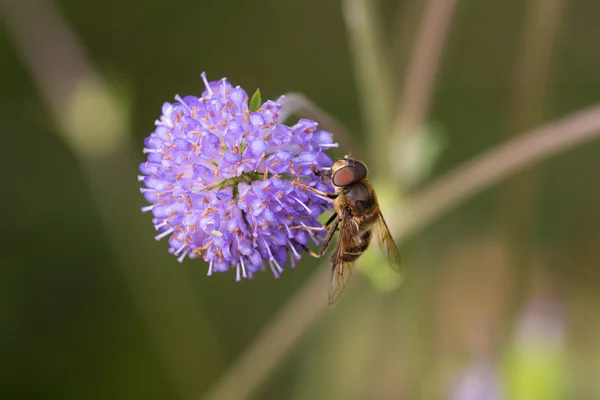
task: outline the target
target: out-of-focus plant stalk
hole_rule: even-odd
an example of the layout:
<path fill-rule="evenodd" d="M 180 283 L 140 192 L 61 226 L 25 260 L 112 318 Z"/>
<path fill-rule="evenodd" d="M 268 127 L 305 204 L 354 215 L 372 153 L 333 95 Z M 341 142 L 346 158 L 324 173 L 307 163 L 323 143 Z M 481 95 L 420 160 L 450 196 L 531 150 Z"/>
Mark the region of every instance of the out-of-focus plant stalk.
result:
<path fill-rule="evenodd" d="M 399 137 L 410 134 L 412 130 L 422 124 L 427 117 L 434 87 L 444 47 L 458 0 L 428 0 L 416 35 L 403 84 L 401 94 L 400 103 L 395 115 L 393 130 L 394 134 Z"/>
<path fill-rule="evenodd" d="M 595 105 L 551 123 L 536 128 L 488 151 L 463 164 L 440 178 L 410 199 L 408 207 L 395 216 L 400 225 L 395 231 L 400 240 L 415 233 L 430 223 L 441 214 L 456 206 L 513 173 L 558 153 L 562 152 L 600 136 L 600 105 Z"/>
<path fill-rule="evenodd" d="M 398 106 L 394 116 L 392 127 L 393 137 L 392 145 L 388 147 L 388 153 L 390 157 L 399 155 L 400 161 L 394 164 L 394 173 L 404 181 L 410 181 L 411 177 L 404 176 L 407 170 L 413 170 L 413 168 L 403 164 L 401 160 L 410 160 L 410 154 L 420 150 L 424 143 L 421 133 L 427 117 L 444 47 L 458 0 L 427 0 L 414 42 L 404 78 Z"/>
<path fill-rule="evenodd" d="M 212 348 L 210 355 L 218 364 L 217 339 L 206 323 L 201 323 L 192 289 L 182 269 L 167 269 L 156 260 L 170 260 L 157 253 L 158 247 L 140 237 L 139 232 L 145 224 L 151 225 L 138 211 L 142 200 L 135 182 L 137 165 L 128 134 L 129 115 L 126 102 L 119 98 L 96 71 L 76 37 L 51 0 L 0 0 L 0 11 L 14 43 L 58 125 L 57 132 L 78 159 L 101 217 L 115 257 L 137 305 L 149 328 L 179 398 L 189 398 L 198 391 L 199 383 L 198 374 L 194 366 L 200 366 L 201 360 L 209 356 L 203 349 Z"/>
<path fill-rule="evenodd" d="M 515 172 L 560 152 L 565 151 L 600 136 L 600 105 L 596 105 L 525 133 L 508 142 L 481 155 L 444 176 L 408 200 L 403 210 L 387 214 L 390 228 L 399 244 L 459 204 Z M 325 284 L 329 275 L 329 265 L 325 263 L 317 267 L 313 277 L 286 303 L 241 356 L 212 387 L 205 399 L 216 400 L 249 398 L 257 391 L 288 352 L 327 308 Z"/>
<path fill-rule="evenodd" d="M 358 145 L 346 127 L 341 122 L 331 115 L 327 113 L 303 95 L 299 93 L 287 93 L 282 103 L 282 110 L 280 120 L 283 121 L 292 115 L 308 118 L 319 122 L 319 128 L 330 132 L 334 134 L 336 140 L 339 144 L 341 151 L 346 153 L 350 152 L 354 155 L 359 158 L 363 156 Z"/>
<path fill-rule="evenodd" d="M 552 56 L 565 4 L 565 0 L 529 0 L 527 6 L 527 11 L 519 50 L 517 54 L 514 72 L 514 97 L 512 107 L 512 114 L 509 118 L 512 122 L 512 132 L 518 132 L 535 125 L 544 118 L 544 110 L 547 106 L 548 90 L 550 78 Z M 533 254 L 529 243 L 531 228 L 535 217 L 534 205 L 541 172 L 538 168 L 534 168 L 512 179 L 500 196 L 498 211 L 499 230 L 503 233 L 504 239 L 510 246 L 513 260 L 509 264 L 512 268 L 507 272 L 512 275 L 511 280 L 519 287 L 512 287 L 506 301 L 510 303 L 509 310 L 514 314 L 522 302 L 528 279 L 527 272 L 531 266 Z"/>
<path fill-rule="evenodd" d="M 393 66 L 393 71 L 396 78 L 396 83 L 401 84 L 405 77 L 409 62 L 410 57 L 413 52 L 413 45 L 415 42 L 415 38 L 418 33 L 418 29 L 422 20 L 421 16 L 426 3 L 421 0 L 408 0 L 398 3 L 394 18 L 391 35 L 391 62 Z M 396 101 L 398 101 L 401 94 L 398 90 Z"/>
<path fill-rule="evenodd" d="M 377 368 L 365 368 L 365 365 L 375 365 L 379 359 L 377 352 L 382 343 L 383 331 L 384 327 L 382 323 L 384 298 L 378 292 L 366 290 L 359 296 L 344 296 L 343 304 L 339 304 L 332 313 L 328 313 L 327 320 L 320 326 L 318 343 L 314 347 L 310 346 L 303 354 L 303 359 L 297 369 L 298 381 L 304 383 L 295 390 L 292 400 L 331 398 L 348 399 L 379 399 L 368 388 L 376 379 L 372 376 L 382 372 Z M 345 329 L 349 321 L 356 321 L 357 315 L 360 315 L 360 327 L 356 326 L 350 330 Z M 366 280 L 357 280 L 353 283 L 361 287 L 369 285 Z"/>
<path fill-rule="evenodd" d="M 377 176 L 385 176 L 388 172 L 389 162 L 387 156 L 387 150 L 390 136 L 394 95 L 393 91 L 394 85 L 389 62 L 384 44 L 381 19 L 378 13 L 378 0 L 342 0 L 343 14 L 348 33 L 350 49 L 354 59 L 358 88 L 359 105 L 361 109 L 361 115 L 364 119 L 364 135 L 369 157 L 369 166 L 372 173 Z"/>
<path fill-rule="evenodd" d="M 543 117 L 547 97 L 553 51 L 556 46 L 556 42 L 565 7 L 565 0 L 529 0 L 527 14 L 523 27 L 522 41 L 517 55 L 514 72 L 514 90 L 515 96 L 513 106 L 513 112 L 514 126 L 516 130 L 526 129 L 535 124 Z"/>

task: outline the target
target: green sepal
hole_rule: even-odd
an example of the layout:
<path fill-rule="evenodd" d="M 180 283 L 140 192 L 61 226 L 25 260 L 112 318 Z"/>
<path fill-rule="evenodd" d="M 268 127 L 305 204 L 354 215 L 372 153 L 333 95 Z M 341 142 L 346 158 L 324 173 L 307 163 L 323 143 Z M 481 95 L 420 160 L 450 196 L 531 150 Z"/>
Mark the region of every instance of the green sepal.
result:
<path fill-rule="evenodd" d="M 262 101 L 260 91 L 258 88 L 250 100 L 249 109 L 250 112 L 255 112 L 259 110 L 260 109 L 262 105 Z"/>

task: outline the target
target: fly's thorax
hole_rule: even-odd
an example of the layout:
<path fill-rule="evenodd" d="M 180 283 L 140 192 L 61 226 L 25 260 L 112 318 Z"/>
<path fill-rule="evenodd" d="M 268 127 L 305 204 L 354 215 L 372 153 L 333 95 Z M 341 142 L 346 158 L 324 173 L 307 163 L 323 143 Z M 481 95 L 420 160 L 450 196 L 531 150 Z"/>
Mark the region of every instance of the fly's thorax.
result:
<path fill-rule="evenodd" d="M 340 199 L 339 203 L 347 206 L 351 211 L 352 216 L 362 218 L 378 210 L 378 205 L 374 190 L 367 180 L 368 179 L 364 179 L 344 188 L 338 188 L 338 199 Z"/>

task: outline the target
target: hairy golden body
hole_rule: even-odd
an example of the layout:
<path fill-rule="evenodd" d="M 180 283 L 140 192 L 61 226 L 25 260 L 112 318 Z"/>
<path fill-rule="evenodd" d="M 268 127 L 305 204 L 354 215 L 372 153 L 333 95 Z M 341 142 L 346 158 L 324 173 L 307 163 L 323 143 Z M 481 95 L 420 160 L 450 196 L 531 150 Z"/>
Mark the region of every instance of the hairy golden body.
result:
<path fill-rule="evenodd" d="M 343 262 L 354 262 L 368 247 L 371 241 L 373 226 L 377 223 L 380 211 L 375 193 L 367 178 L 364 179 L 346 188 L 337 188 L 337 197 L 333 202 L 333 207 L 338 215 L 347 216 L 344 228 L 348 230 L 348 234 L 344 235 L 345 241 L 344 245 Z M 338 255 L 334 253 L 332 258 Z"/>
<path fill-rule="evenodd" d="M 316 257 L 322 257 L 331 243 L 334 233 L 339 231 L 339 239 L 335 249 L 330 258 L 332 267 L 329 301 L 332 305 L 341 295 L 352 272 L 353 264 L 368 247 L 375 232 L 379 242 L 388 252 L 390 264 L 394 269 L 399 269 L 400 260 L 398 251 L 380 210 L 375 191 L 368 179 L 366 165 L 347 156 L 343 160 L 339 160 L 333 165 L 331 178 L 336 194 L 328 194 L 303 185 L 306 189 L 328 198 L 332 201 L 334 212 L 326 223 L 321 227 L 296 227 L 311 230 L 327 230 L 327 234 L 318 255 L 307 249 L 310 254 Z"/>

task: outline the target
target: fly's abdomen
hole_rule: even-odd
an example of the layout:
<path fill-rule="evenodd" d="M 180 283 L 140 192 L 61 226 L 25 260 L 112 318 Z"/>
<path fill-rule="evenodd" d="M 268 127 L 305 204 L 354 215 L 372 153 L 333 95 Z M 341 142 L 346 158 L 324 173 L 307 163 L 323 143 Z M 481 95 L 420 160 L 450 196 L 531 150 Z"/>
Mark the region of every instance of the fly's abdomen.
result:
<path fill-rule="evenodd" d="M 346 250 L 343 256 L 343 262 L 354 262 L 368 247 L 370 243 L 372 234 L 372 230 L 366 230 L 360 233 L 360 243 L 356 246 L 346 249 Z"/>

